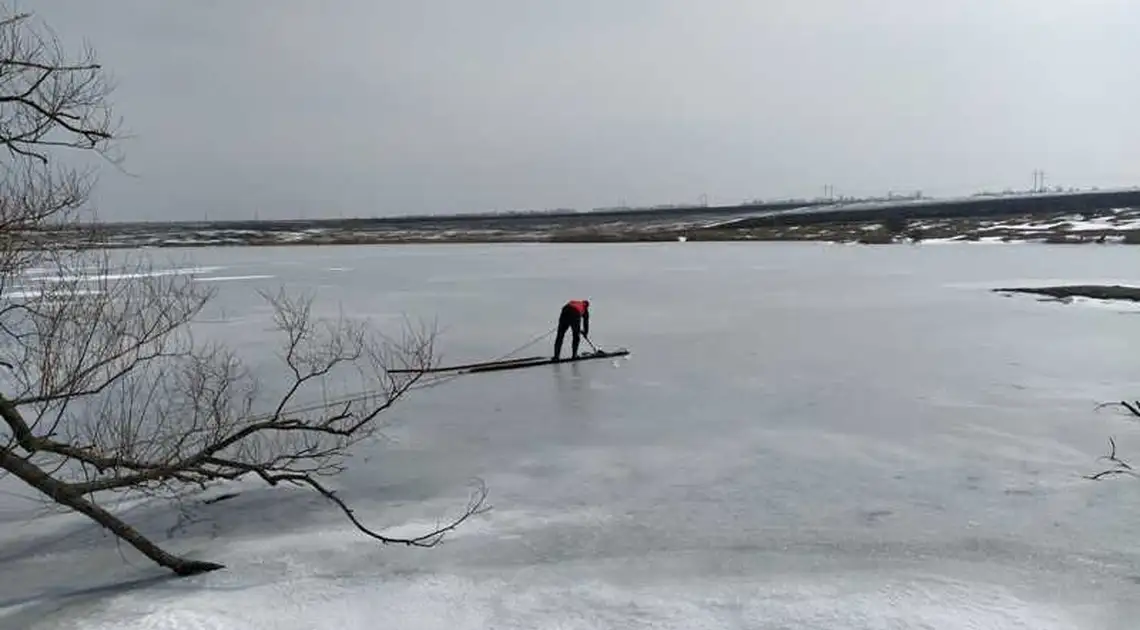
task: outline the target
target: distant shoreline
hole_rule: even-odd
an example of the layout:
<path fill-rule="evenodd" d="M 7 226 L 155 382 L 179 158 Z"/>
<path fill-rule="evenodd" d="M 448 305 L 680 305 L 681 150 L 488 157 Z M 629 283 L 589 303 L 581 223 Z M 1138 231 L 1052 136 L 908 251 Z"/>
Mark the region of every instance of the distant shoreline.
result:
<path fill-rule="evenodd" d="M 34 247 L 167 248 L 241 246 L 547 243 L 628 243 L 682 241 L 701 242 L 820 242 L 874 244 L 937 242 L 992 242 L 1066 244 L 1140 244 L 1140 188 L 1109 191 L 1036 192 L 949 199 L 914 198 L 881 200 L 788 200 L 724 206 L 665 207 L 642 209 L 603 209 L 596 211 L 520 212 L 397 217 L 100 223 L 19 234 Z"/>
<path fill-rule="evenodd" d="M 271 229 L 225 229 L 214 227 L 191 229 L 106 231 L 90 245 L 102 248 L 148 248 L 387 245 L 531 243 L 535 244 L 574 243 L 725 242 L 820 242 L 877 245 L 905 243 L 934 243 L 977 242 L 1067 244 L 1140 244 L 1140 208 L 1084 213 L 1054 213 L 1044 216 L 1030 214 L 998 218 L 989 217 L 928 219 L 897 219 L 816 223 L 801 225 L 759 225 L 731 220 L 713 225 L 608 222 L 599 224 L 523 226 L 505 224 L 490 228 L 476 225 L 437 227 L 430 226 L 369 228 L 357 230 L 341 228 L 311 228 L 303 230 Z M 69 240 L 65 236 L 52 241 Z"/>

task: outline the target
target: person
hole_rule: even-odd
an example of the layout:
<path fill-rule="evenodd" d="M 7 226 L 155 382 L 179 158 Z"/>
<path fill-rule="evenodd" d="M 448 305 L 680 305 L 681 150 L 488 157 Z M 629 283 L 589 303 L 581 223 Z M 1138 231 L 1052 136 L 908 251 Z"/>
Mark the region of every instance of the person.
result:
<path fill-rule="evenodd" d="M 565 334 L 568 329 L 572 332 L 571 352 L 573 358 L 577 358 L 580 340 L 580 336 L 589 336 L 589 300 L 571 300 L 562 307 L 559 317 L 554 349 L 554 360 L 559 360 Z"/>

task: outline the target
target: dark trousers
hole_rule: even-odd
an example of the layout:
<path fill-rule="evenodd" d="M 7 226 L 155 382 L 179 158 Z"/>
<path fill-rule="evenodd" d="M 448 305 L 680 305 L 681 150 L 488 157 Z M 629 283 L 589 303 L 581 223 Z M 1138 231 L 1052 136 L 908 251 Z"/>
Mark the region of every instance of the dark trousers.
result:
<path fill-rule="evenodd" d="M 571 306 L 567 305 L 562 308 L 559 318 L 554 349 L 554 359 L 560 358 L 561 349 L 566 331 L 569 329 L 572 333 L 572 338 L 571 349 L 573 357 L 577 357 L 580 339 L 581 329 L 581 314 Z"/>

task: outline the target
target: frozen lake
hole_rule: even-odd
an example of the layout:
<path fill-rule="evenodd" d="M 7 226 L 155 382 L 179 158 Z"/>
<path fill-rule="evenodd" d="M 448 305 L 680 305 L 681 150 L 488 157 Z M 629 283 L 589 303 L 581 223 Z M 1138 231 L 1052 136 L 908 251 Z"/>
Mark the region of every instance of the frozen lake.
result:
<path fill-rule="evenodd" d="M 284 489 L 247 491 L 234 500 L 191 508 L 195 522 L 165 543 L 173 550 L 227 563 L 224 572 L 173 580 L 139 556 L 69 515 L 29 517 L 23 489 L 5 482 L 0 500 L 0 627 L 5 629 L 600 628 L 1021 628 L 1037 630 L 1133 628 L 1140 611 L 1140 482 L 1124 478 L 1094 484 L 1079 476 L 1097 470 L 1109 436 L 1140 462 L 1140 426 L 1114 410 L 1093 411 L 1098 402 L 1140 397 L 1140 311 L 1123 306 L 1049 303 L 989 293 L 991 286 L 1067 281 L 1140 281 L 1135 248 L 965 244 L 876 247 L 819 244 L 669 243 L 630 245 L 521 245 L 207 249 L 157 252 L 215 282 L 224 311 L 202 328 L 267 361 L 268 311 L 252 290 L 280 286 L 315 291 L 322 309 L 397 323 L 403 315 L 439 320 L 445 363 L 495 358 L 553 327 L 562 302 L 584 296 L 592 301 L 591 337 L 601 348 L 629 347 L 630 358 L 466 376 L 414 394 L 387 415 L 387 441 L 361 451 L 339 486 L 367 523 L 404 532 L 428 528 L 464 506 L 471 476 L 486 480 L 492 512 L 464 525 L 435 550 L 381 547 L 360 535 L 312 494 Z M 172 510 L 138 510 L 133 522 L 160 536 L 177 519 Z M 551 336 L 520 354 L 549 353 Z"/>

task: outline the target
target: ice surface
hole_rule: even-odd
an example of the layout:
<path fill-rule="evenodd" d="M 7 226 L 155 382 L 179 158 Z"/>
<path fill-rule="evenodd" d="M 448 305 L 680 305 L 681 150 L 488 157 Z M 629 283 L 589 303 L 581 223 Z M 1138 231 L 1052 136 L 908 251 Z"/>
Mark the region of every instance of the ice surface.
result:
<path fill-rule="evenodd" d="M 220 267 L 194 267 L 184 268 L 160 269 L 148 272 L 134 273 L 116 273 L 79 276 L 79 275 L 62 276 L 54 275 L 38 275 L 34 278 L 37 282 L 58 283 L 66 282 L 87 281 L 94 282 L 102 280 L 117 280 L 148 277 L 158 277 L 176 275 L 191 275 L 218 271 Z"/>
<path fill-rule="evenodd" d="M 276 277 L 269 274 L 254 274 L 252 275 L 218 276 L 208 277 L 196 277 L 195 282 L 219 282 L 230 281 L 251 280 L 270 279 Z"/>
<path fill-rule="evenodd" d="M 361 449 L 337 486 L 368 524 L 397 533 L 422 531 L 462 509 L 473 475 L 487 481 L 493 512 L 462 527 L 437 549 L 384 548 L 357 534 L 309 492 L 244 484 L 238 497 L 209 505 L 188 501 L 183 511 L 147 504 L 122 507 L 129 521 L 180 553 L 223 561 L 229 569 L 189 579 L 172 579 L 79 518 L 36 514 L 27 490 L 5 479 L 0 489 L 0 629 L 284 628 L 944 628 L 1131 629 L 1140 611 L 1140 484 L 1124 479 L 1095 484 L 1079 476 L 1096 470 L 1110 434 L 1122 453 L 1140 453 L 1140 426 L 1120 413 L 1093 410 L 1098 402 L 1135 396 L 1140 322 L 1124 308 L 1089 309 L 992 294 L 992 286 L 1140 274 L 1127 248 L 972 247 L 834 247 L 826 243 L 692 244 L 223 248 L 195 250 L 193 265 L 234 280 L 217 284 L 219 303 L 200 328 L 259 361 L 269 361 L 269 315 L 253 288 L 318 288 L 319 314 L 368 316 L 384 326 L 406 315 L 439 319 L 446 362 L 494 358 L 553 327 L 561 302 L 577 296 L 591 299 L 594 343 L 632 348 L 631 358 L 465 376 L 414 394 L 386 416 L 385 439 Z M 521 353 L 546 353 L 550 337 Z"/>

